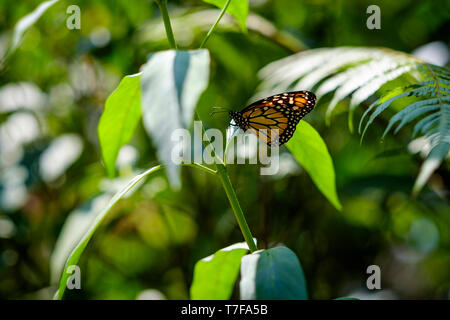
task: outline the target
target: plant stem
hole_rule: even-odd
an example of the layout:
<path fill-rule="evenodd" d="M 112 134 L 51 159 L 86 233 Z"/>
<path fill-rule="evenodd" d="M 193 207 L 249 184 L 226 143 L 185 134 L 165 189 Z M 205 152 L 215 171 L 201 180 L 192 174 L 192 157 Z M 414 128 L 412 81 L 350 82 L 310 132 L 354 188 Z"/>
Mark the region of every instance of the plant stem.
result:
<path fill-rule="evenodd" d="M 249 227 L 247 223 L 243 212 L 240 206 L 237 196 L 229 178 L 227 170 L 226 165 L 222 159 L 218 156 L 209 138 L 205 131 L 205 135 L 209 143 L 213 149 L 215 156 L 216 169 L 215 173 L 219 178 L 225 191 L 228 198 L 234 214 L 242 233 L 251 253 L 258 250 L 258 249 L 255 243 Z M 200 134 L 201 138 L 203 135 L 204 127 L 202 126 Z M 201 119 L 200 118 L 196 112 L 197 119 Z"/>
<path fill-rule="evenodd" d="M 250 252 L 254 252 L 258 250 L 248 225 L 245 218 L 244 214 L 241 208 L 235 192 L 228 175 L 225 165 L 221 164 L 217 164 L 217 173 L 221 181 L 222 185 L 225 190 L 230 203 L 234 213 L 236 219 L 247 244 L 250 250 Z"/>
<path fill-rule="evenodd" d="M 197 168 L 201 170 L 214 175 L 217 174 L 217 171 L 213 170 L 212 169 L 197 163 L 184 163 L 181 165 Z"/>
<path fill-rule="evenodd" d="M 210 29 L 207 34 L 200 46 L 200 48 L 203 48 L 211 35 L 214 31 L 216 27 L 219 23 L 226 11 L 231 1 L 232 0 L 227 0 L 222 10 L 219 15 L 219 16 L 214 24 Z"/>
<path fill-rule="evenodd" d="M 160 8 L 165 28 L 167 37 L 172 49 L 177 49 L 177 47 L 176 43 L 172 29 L 168 12 L 167 7 L 167 0 L 155 0 L 156 4 L 157 3 Z"/>

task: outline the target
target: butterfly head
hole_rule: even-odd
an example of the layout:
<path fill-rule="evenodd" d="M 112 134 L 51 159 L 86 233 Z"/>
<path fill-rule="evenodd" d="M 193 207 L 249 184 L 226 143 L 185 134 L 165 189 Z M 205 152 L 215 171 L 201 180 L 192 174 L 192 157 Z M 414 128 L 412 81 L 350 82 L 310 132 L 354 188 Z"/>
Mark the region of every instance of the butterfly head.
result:
<path fill-rule="evenodd" d="M 229 115 L 234 121 L 236 126 L 242 127 L 245 126 L 245 120 L 240 113 L 241 112 L 233 111 L 229 111 Z"/>

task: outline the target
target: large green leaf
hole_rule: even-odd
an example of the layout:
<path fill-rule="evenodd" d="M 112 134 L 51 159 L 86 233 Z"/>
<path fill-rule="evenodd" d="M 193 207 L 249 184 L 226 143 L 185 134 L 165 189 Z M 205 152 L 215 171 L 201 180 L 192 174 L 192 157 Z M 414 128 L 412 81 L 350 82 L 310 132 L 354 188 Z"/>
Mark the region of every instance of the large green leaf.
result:
<path fill-rule="evenodd" d="M 114 205 L 140 182 L 146 177 L 154 172 L 159 170 L 162 166 L 156 166 L 135 177 L 121 190 L 115 194 L 104 208 L 96 215 L 94 219 L 90 219 L 90 223 L 88 227 L 87 226 L 80 240 L 79 240 L 67 259 L 62 273 L 60 279 L 57 292 L 55 294 L 54 299 L 62 299 L 66 288 L 67 281 L 70 276 L 68 269 L 71 266 L 77 264 L 89 241 L 95 232 L 101 224 Z"/>
<path fill-rule="evenodd" d="M 308 300 L 306 283 L 300 263 L 294 252 L 286 247 L 276 247 L 270 249 L 257 251 L 242 258 L 241 265 L 241 270 L 240 293 L 241 299 L 250 300 Z"/>
<path fill-rule="evenodd" d="M 247 15 L 248 17 L 249 7 L 248 0 L 231 0 L 226 12 L 232 15 L 238 22 L 242 30 L 247 31 L 246 23 Z M 203 1 L 215 5 L 221 9 L 226 5 L 227 0 L 203 0 Z"/>
<path fill-rule="evenodd" d="M 103 158 L 107 171 L 110 176 L 114 175 L 116 161 L 120 148 L 130 140 L 141 117 L 141 112 L 140 101 L 141 97 L 140 92 L 140 73 L 138 74 L 130 75 L 123 78 L 118 87 L 107 99 L 105 105 L 105 109 L 100 120 L 98 127 L 98 134 Z"/>
<path fill-rule="evenodd" d="M 336 209 L 340 210 L 342 207 L 338 198 L 335 181 L 335 173 L 332 159 L 325 143 L 319 134 L 311 125 L 304 121 L 302 121 L 298 124 L 293 136 L 286 144 L 287 148 L 289 149 L 296 159 L 308 173 L 318 188 L 333 205 Z"/>
<path fill-rule="evenodd" d="M 156 147 L 159 158 L 166 168 L 171 185 L 177 189 L 180 185 L 180 170 L 178 165 L 172 161 L 172 151 L 177 143 L 171 137 L 175 130 L 189 127 L 192 121 L 197 102 L 201 94 L 207 88 L 209 77 L 209 53 L 206 49 L 189 51 L 173 50 L 159 52 L 152 54 L 143 69 L 141 77 L 141 105 L 145 129 L 152 138 L 153 142 Z"/>
<path fill-rule="evenodd" d="M 195 266 L 194 271 L 193 282 L 190 289 L 191 299 L 193 300 L 206 299 L 210 300 L 229 299 L 231 295 L 236 280 L 238 276 L 242 257 L 249 251 L 248 247 L 246 243 L 242 242 L 221 249 L 214 254 L 198 261 Z"/>

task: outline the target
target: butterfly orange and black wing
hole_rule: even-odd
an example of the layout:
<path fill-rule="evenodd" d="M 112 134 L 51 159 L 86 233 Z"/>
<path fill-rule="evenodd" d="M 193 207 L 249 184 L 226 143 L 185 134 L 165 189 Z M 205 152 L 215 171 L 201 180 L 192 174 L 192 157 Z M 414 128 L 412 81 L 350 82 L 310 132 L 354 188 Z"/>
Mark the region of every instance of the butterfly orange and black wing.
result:
<path fill-rule="evenodd" d="M 239 112 L 234 112 L 230 113 L 236 124 L 244 130 L 249 130 L 265 140 L 268 145 L 281 145 L 287 142 L 292 136 L 299 121 L 314 108 L 316 100 L 315 96 L 312 92 L 306 91 L 295 91 L 278 94 L 268 97 L 255 102 Z"/>

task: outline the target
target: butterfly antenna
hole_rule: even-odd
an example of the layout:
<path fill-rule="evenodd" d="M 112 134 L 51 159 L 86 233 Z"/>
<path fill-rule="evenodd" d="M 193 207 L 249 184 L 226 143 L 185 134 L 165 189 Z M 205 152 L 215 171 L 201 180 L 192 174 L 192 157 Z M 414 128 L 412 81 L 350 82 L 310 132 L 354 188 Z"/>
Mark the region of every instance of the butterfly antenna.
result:
<path fill-rule="evenodd" d="M 222 107 L 212 107 L 212 109 L 217 109 L 219 110 L 215 110 L 211 111 L 209 115 L 212 116 L 215 114 L 220 113 L 229 112 L 230 110 L 226 108 Z"/>

